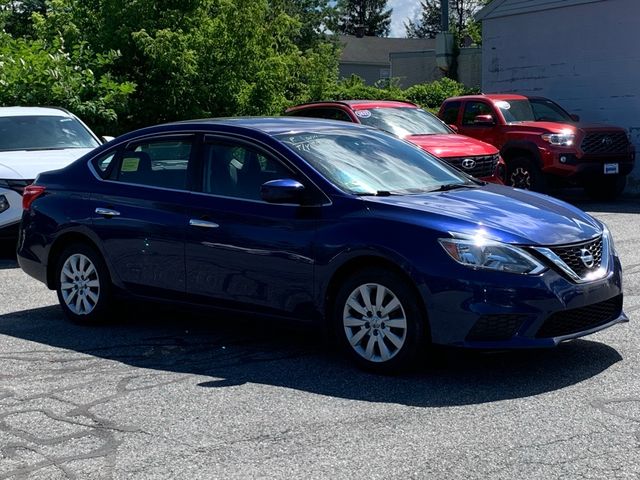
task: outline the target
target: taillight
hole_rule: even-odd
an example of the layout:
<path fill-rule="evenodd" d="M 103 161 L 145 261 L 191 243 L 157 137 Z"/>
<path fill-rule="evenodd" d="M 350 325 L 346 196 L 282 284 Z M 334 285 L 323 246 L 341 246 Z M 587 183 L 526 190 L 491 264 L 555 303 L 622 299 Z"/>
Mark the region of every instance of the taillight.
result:
<path fill-rule="evenodd" d="M 24 189 L 22 201 L 22 206 L 24 210 L 28 210 L 33 202 L 35 200 L 39 197 L 44 193 L 46 189 L 44 186 L 34 185 L 29 185 Z"/>

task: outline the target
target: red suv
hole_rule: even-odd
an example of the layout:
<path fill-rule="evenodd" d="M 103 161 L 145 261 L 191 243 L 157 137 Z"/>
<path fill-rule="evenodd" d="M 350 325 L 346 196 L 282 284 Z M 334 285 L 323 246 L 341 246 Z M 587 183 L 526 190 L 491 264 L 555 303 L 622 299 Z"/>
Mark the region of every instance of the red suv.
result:
<path fill-rule="evenodd" d="M 487 143 L 458 134 L 435 116 L 408 102 L 388 101 L 350 100 L 308 103 L 290 108 L 286 111 L 285 115 L 339 120 L 371 126 L 386 131 L 417 145 L 426 151 L 452 164 L 462 171 L 485 181 L 502 184 L 505 173 L 505 167 L 497 148 Z"/>
<path fill-rule="evenodd" d="M 491 94 L 448 98 L 442 105 L 438 115 L 446 123 L 456 127 L 460 133 L 488 142 L 499 148 L 507 167 L 506 184 L 521 188 L 544 191 L 551 186 L 578 185 L 584 187 L 591 196 L 599 198 L 612 198 L 620 194 L 625 187 L 626 177 L 633 168 L 635 153 L 625 130 L 619 127 L 604 125 L 582 125 L 576 115 L 571 115 L 557 104 L 547 98 L 508 94 Z"/>

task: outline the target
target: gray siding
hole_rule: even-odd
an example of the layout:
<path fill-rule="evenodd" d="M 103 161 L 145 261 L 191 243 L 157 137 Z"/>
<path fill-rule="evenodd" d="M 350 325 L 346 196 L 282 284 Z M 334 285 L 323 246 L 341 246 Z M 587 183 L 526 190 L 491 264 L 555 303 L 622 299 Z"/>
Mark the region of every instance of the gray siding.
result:
<path fill-rule="evenodd" d="M 562 8 L 582 4 L 606 1 L 608 0 L 494 0 L 494 2 L 486 7 L 475 16 L 479 19 L 495 18 L 552 9 L 557 8 Z"/>
<path fill-rule="evenodd" d="M 348 78 L 354 74 L 362 77 L 367 85 L 373 85 L 382 78 L 383 70 L 389 71 L 391 65 L 377 65 L 355 64 L 349 64 L 341 63 L 339 66 L 339 78 Z"/>
<path fill-rule="evenodd" d="M 483 21 L 483 92 L 517 92 L 547 96 L 557 101 L 571 112 L 579 114 L 584 121 L 619 125 L 628 129 L 636 148 L 640 152 L 640 51 L 637 47 L 637 25 L 640 14 L 640 0 L 606 0 L 505 17 L 487 18 Z M 637 163 L 630 179 L 630 191 L 640 193 L 640 164 Z"/>
<path fill-rule="evenodd" d="M 390 57 L 392 66 L 391 73 L 394 78 L 398 78 L 401 86 L 406 88 L 416 84 L 433 82 L 443 77 L 442 71 L 437 67 L 435 50 L 413 52 L 391 53 Z M 458 77 L 459 81 L 469 87 L 481 87 L 481 48 L 462 48 L 458 60 Z"/>

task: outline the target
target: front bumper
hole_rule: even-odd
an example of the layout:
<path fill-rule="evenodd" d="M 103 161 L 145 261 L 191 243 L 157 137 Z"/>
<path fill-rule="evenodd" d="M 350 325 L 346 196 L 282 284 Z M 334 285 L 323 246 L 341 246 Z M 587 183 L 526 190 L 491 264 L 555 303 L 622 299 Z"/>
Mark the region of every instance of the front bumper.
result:
<path fill-rule="evenodd" d="M 621 267 L 618 258 L 611 256 L 609 272 L 605 278 L 589 283 L 576 284 L 554 269 L 549 269 L 540 275 L 532 276 L 480 271 L 470 269 L 466 272 L 453 268 L 447 281 L 440 280 L 436 291 L 432 287 L 425 299 L 433 343 L 437 344 L 473 348 L 498 349 L 552 347 L 564 341 L 590 334 L 628 320 L 622 309 Z"/>

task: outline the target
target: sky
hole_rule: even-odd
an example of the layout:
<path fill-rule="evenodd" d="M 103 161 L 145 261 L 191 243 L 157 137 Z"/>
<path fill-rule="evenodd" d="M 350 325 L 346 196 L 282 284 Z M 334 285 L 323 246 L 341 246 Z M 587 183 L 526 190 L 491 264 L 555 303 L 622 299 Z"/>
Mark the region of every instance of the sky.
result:
<path fill-rule="evenodd" d="M 413 19 L 418 16 L 420 9 L 420 0 L 388 0 L 387 4 L 388 8 L 393 8 L 390 34 L 389 37 L 405 37 L 406 35 L 404 24 L 407 20 L 409 18 Z"/>

